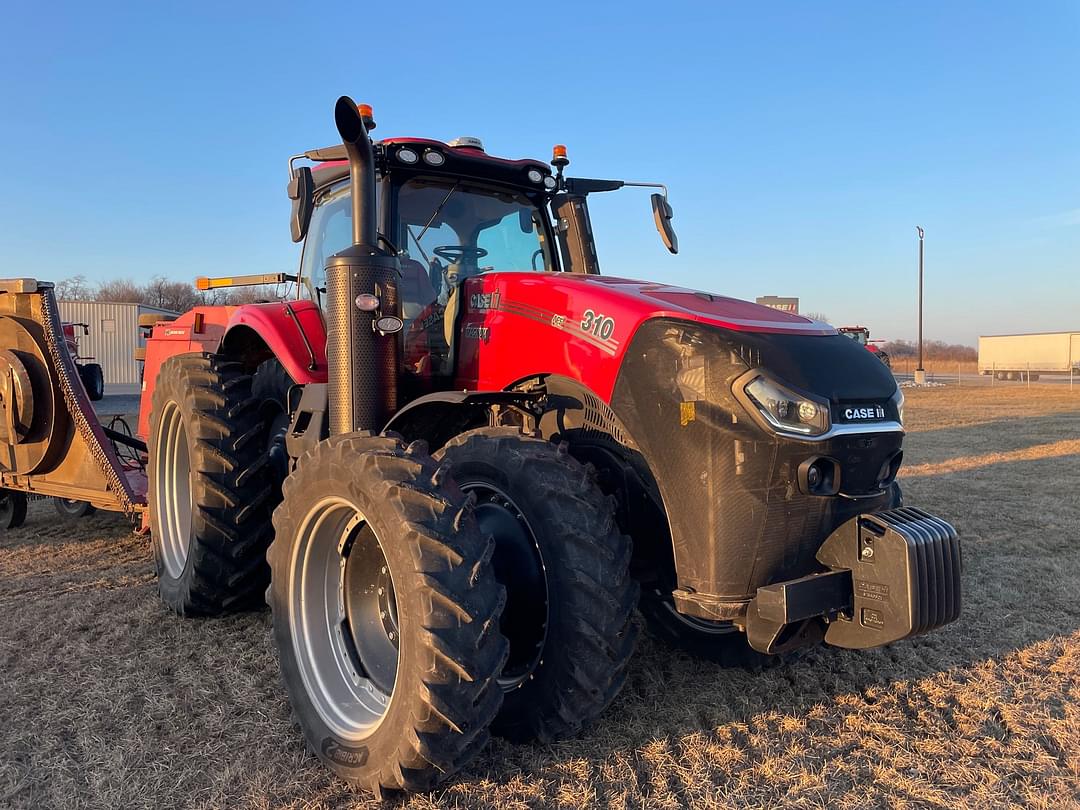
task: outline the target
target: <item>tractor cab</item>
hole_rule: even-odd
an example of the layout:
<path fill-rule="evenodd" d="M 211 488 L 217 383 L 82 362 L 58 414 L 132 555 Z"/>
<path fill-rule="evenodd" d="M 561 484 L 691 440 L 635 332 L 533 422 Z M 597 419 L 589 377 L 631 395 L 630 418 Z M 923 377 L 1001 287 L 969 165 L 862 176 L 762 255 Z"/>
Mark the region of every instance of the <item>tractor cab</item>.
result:
<path fill-rule="evenodd" d="M 469 280 L 491 273 L 567 273 L 600 275 L 586 196 L 627 186 L 659 187 L 664 193 L 652 195 L 656 226 L 671 252 L 678 252 L 663 185 L 563 177 L 563 170 L 569 163 L 564 145 L 555 147 L 551 164 L 532 159 L 513 160 L 489 155 L 478 138 L 462 137 L 447 143 L 430 139 L 390 138 L 373 143 L 378 248 L 399 260 L 397 291 L 403 328 L 402 370 L 418 387 L 405 380 L 406 396 L 449 385 L 455 374 L 456 343 L 464 301 L 481 288 Z M 291 238 L 304 243 L 298 276 L 300 295 L 322 306 L 326 295 L 326 267 L 329 259 L 353 243 L 350 165 L 343 145 L 308 151 L 290 158 Z M 375 127 L 369 108 L 360 105 L 368 129 Z"/>
<path fill-rule="evenodd" d="M 837 331 L 864 346 L 868 346 L 870 342 L 870 333 L 868 328 L 860 326 L 853 326 L 849 327 L 840 327 Z"/>

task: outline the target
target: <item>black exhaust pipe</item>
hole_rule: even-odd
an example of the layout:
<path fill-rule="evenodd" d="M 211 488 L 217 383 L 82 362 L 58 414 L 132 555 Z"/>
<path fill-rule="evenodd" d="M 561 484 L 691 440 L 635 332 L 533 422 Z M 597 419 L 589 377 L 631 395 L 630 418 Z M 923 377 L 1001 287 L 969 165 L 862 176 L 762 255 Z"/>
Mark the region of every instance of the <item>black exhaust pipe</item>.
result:
<path fill-rule="evenodd" d="M 377 246 L 376 204 L 374 159 L 371 141 L 361 114 L 351 98 L 343 95 L 335 104 L 335 122 L 348 156 L 350 168 L 352 226 L 353 245 Z"/>
<path fill-rule="evenodd" d="M 335 104 L 335 121 L 349 157 L 353 245 L 329 258 L 326 268 L 326 304 L 328 384 L 331 435 L 363 430 L 380 431 L 397 409 L 397 380 L 399 365 L 399 344 L 397 334 L 383 334 L 375 329 L 375 322 L 382 316 L 401 317 L 396 282 L 399 274 L 398 258 L 378 247 L 376 204 L 377 193 L 373 148 L 365 123 L 355 103 L 344 95 Z"/>

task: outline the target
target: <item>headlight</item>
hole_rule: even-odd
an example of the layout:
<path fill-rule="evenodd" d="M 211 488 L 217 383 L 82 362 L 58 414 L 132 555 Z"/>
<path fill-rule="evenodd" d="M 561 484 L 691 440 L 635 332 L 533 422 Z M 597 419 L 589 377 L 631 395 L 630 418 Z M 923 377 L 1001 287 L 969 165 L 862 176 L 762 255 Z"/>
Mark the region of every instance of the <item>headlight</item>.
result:
<path fill-rule="evenodd" d="M 898 417 L 898 421 L 903 425 L 904 419 L 905 396 L 902 389 L 898 388 L 895 397 Z"/>
<path fill-rule="evenodd" d="M 743 387 L 744 392 L 766 421 L 779 432 L 803 434 L 809 436 L 817 436 L 826 433 L 830 426 L 829 408 L 828 404 L 794 392 L 766 376 L 758 376 Z"/>

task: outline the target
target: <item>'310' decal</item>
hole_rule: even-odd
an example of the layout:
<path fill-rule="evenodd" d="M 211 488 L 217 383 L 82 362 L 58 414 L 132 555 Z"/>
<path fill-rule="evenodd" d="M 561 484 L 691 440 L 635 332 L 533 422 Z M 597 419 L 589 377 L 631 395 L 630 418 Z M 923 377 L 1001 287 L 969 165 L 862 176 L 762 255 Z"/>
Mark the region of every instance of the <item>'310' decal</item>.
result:
<path fill-rule="evenodd" d="M 613 318 L 596 313 L 591 309 L 587 309 L 583 314 L 583 318 L 581 324 L 581 329 L 586 332 L 605 340 L 609 339 L 613 334 L 615 327 L 615 322 Z"/>

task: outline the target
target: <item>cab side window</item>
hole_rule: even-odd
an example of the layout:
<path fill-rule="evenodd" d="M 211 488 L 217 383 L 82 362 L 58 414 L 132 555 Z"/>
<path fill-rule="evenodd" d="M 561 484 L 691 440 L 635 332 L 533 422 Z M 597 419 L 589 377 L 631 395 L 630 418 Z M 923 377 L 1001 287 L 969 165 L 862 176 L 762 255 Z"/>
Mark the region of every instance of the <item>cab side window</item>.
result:
<path fill-rule="evenodd" d="M 349 187 L 346 182 L 322 196 L 313 212 L 303 251 L 301 266 L 301 276 L 305 296 L 319 301 L 325 286 L 325 268 L 328 258 L 351 244 L 351 219 Z"/>

